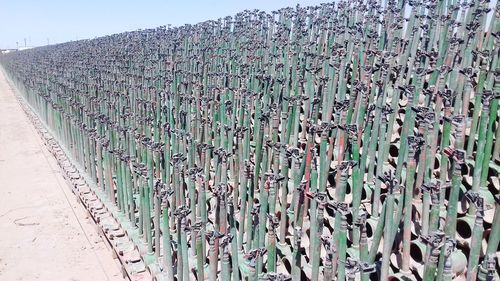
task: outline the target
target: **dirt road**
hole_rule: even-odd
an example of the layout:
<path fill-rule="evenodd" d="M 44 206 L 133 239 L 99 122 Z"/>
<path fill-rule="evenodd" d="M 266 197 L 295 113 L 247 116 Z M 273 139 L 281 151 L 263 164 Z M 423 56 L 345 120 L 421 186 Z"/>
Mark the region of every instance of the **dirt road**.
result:
<path fill-rule="evenodd" d="M 13 91 L 0 68 L 0 280 L 20 280 L 81 281 L 122 280 L 118 262 L 112 258 L 111 252 L 98 235 L 95 227 L 91 221 L 85 217 L 85 212 L 82 206 L 77 203 L 76 199 L 65 182 L 54 159 L 44 146 L 32 125 L 22 111 L 14 96 Z"/>

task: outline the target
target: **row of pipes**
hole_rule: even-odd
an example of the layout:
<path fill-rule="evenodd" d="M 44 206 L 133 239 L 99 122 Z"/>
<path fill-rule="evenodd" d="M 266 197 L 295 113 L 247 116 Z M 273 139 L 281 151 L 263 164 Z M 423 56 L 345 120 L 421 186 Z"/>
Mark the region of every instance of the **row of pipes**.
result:
<path fill-rule="evenodd" d="M 500 72 L 500 4 L 482 0 L 401 0 L 397 1 L 359 0 L 283 9 L 270 13 L 246 10 L 231 17 L 173 28 L 161 27 L 37 48 L 0 56 L 1 65 L 29 103 L 77 163 L 130 223 L 127 233 L 141 237 L 137 245 L 156 280 L 495 280 L 499 272 L 500 202 L 498 172 L 500 168 L 499 116 Z"/>

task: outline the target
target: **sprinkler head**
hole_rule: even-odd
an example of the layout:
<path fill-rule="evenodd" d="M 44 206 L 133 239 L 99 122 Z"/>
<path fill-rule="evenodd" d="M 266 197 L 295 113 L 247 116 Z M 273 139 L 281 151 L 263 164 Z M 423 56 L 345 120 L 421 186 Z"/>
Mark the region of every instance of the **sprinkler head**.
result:
<path fill-rule="evenodd" d="M 257 258 L 262 257 L 267 253 L 267 249 L 263 247 L 262 248 L 258 248 L 250 250 L 247 254 L 243 255 L 245 256 L 243 257 L 248 266 L 252 267 L 250 268 L 255 268 L 256 266 L 256 264 Z"/>
<path fill-rule="evenodd" d="M 444 254 L 446 258 L 449 258 L 451 255 L 455 250 L 457 244 L 456 240 L 451 238 L 447 236 L 446 235 L 446 240 L 444 246 L 445 246 L 445 250 Z"/>
<path fill-rule="evenodd" d="M 275 230 L 279 224 L 280 222 L 277 217 L 273 214 L 266 214 L 267 218 L 268 218 L 269 226 L 270 228 Z"/>
<path fill-rule="evenodd" d="M 368 264 L 370 263 L 360 261 L 351 257 L 348 257 L 345 263 L 345 267 L 348 275 L 354 278 L 356 273 L 361 272 L 365 274 L 369 274 L 377 271 L 376 270 L 375 264 Z"/>
<path fill-rule="evenodd" d="M 433 248 L 434 249 L 440 249 L 445 243 L 446 237 L 444 232 L 438 230 L 430 234 L 420 236 L 420 240 L 425 244 Z"/>
<path fill-rule="evenodd" d="M 182 220 L 186 218 L 191 212 L 191 210 L 186 206 L 183 205 L 179 207 L 173 212 L 173 215 L 177 217 L 178 219 Z"/>
<path fill-rule="evenodd" d="M 385 171 L 383 175 L 378 177 L 378 179 L 385 183 L 388 189 L 388 192 L 392 194 L 393 193 L 397 190 L 396 189 L 400 188 L 399 183 L 399 182 L 395 177 L 395 172 L 391 170 L 392 171 Z"/>
<path fill-rule="evenodd" d="M 349 204 L 344 202 L 331 201 L 327 203 L 326 207 L 336 212 L 340 212 L 343 216 L 348 214 L 350 211 Z"/>
<path fill-rule="evenodd" d="M 292 277 L 288 275 L 281 273 L 269 272 L 259 277 L 259 281 L 291 281 L 292 279 Z"/>
<path fill-rule="evenodd" d="M 220 248 L 221 247 L 227 251 L 229 249 L 227 249 L 234 237 L 233 234 L 229 233 L 226 234 L 221 236 L 222 240 L 220 244 Z"/>
<path fill-rule="evenodd" d="M 465 151 L 463 150 L 454 149 L 450 147 L 446 147 L 448 148 L 444 148 L 443 151 L 449 158 L 451 158 L 459 164 L 461 164 L 465 163 Z"/>

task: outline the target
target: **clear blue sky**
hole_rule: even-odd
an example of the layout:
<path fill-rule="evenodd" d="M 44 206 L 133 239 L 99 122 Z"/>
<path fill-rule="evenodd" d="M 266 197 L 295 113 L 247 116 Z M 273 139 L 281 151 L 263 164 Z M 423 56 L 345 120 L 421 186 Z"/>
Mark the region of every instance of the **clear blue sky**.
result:
<path fill-rule="evenodd" d="M 28 46 L 38 46 L 42 45 L 65 42 L 73 40 L 90 38 L 143 28 L 151 28 L 169 24 L 176 26 L 188 23 L 193 24 L 201 21 L 233 15 L 245 9 L 258 9 L 268 11 L 299 4 L 303 6 L 314 5 L 332 0 L 220 0 L 216 1 L 200 0 L 135 0 L 73 0 L 0 0 L 0 48 L 15 48 L 18 41 L 20 47 L 24 46 L 24 38 Z"/>

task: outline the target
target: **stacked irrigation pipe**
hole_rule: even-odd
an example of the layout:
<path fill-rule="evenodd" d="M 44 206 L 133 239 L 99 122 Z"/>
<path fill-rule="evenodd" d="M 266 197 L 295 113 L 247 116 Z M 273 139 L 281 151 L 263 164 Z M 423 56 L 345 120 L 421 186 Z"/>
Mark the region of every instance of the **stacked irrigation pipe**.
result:
<path fill-rule="evenodd" d="M 153 277 L 160 280 L 497 280 L 500 232 L 500 143 L 499 114 L 500 76 L 500 4 L 477 0 L 397 1 L 341 1 L 309 7 L 286 8 L 270 13 L 246 10 L 233 16 L 175 28 L 161 27 L 31 49 L 1 56 L 0 61 L 9 77 L 79 168 L 90 177 L 102 195 L 116 207 Z"/>

